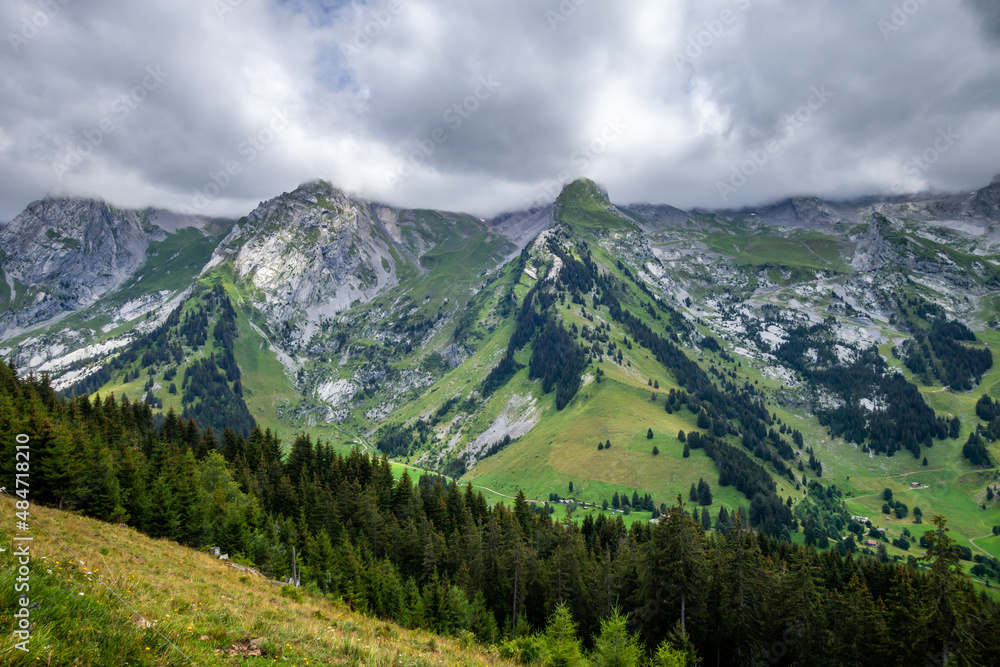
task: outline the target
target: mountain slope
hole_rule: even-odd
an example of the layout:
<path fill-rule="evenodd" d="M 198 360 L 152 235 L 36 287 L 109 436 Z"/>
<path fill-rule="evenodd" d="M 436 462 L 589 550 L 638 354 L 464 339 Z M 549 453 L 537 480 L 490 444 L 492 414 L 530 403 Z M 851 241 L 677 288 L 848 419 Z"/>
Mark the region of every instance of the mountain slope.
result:
<path fill-rule="evenodd" d="M 180 341 L 183 319 L 202 309 L 205 290 L 223 290 L 233 311 L 232 352 L 246 409 L 256 423 L 288 438 L 303 429 L 323 436 L 345 450 L 357 443 L 384 451 L 402 464 L 430 467 L 513 498 L 520 489 L 536 500 L 559 495 L 599 506 L 616 495 L 651 497 L 631 519 L 646 519 L 693 486 L 711 485 L 713 515 L 721 506 L 752 508 L 759 490 L 769 510 L 753 514 L 754 528 L 775 517 L 767 531 L 801 542 L 803 520 L 820 521 L 831 538 L 842 534 L 850 515 L 844 507 L 820 509 L 808 497 L 817 483 L 843 502 L 935 469 L 973 480 L 957 498 L 941 499 L 971 549 L 1000 521 L 986 498 L 989 470 L 974 470 L 998 450 L 974 406 L 982 392 L 1000 396 L 1000 377 L 991 352 L 1000 342 L 1000 240 L 988 207 L 997 185 L 964 195 L 828 202 L 805 197 L 744 211 L 684 211 L 660 205 L 615 206 L 600 187 L 588 180 L 571 183 L 551 207 L 483 221 L 458 213 L 398 210 L 350 197 L 319 180 L 263 203 L 221 239 L 204 236 L 195 259 L 171 255 L 186 271 L 142 269 L 121 286 L 42 335 L 12 339 L 10 350 L 29 368 L 54 372 L 60 389 L 103 366 L 114 371 L 79 387 L 148 399 L 179 414 L 201 403 L 169 392 L 171 379 L 223 350 L 214 343 L 183 347 L 171 360 L 142 364 L 162 352 L 144 336 L 180 307 L 168 340 Z M 112 299 L 140 298 L 144 288 L 193 274 L 196 284 L 170 283 L 174 301 L 154 303 L 149 319 L 108 322 L 93 314 Z M 881 520 L 891 541 L 904 537 L 909 523 Z M 206 308 L 209 339 L 222 311 Z M 115 355 L 131 355 L 130 366 L 113 369 Z M 963 456 L 966 443 L 980 453 L 974 463 Z M 908 550 L 889 545 L 890 556 L 905 558 Z M 182 240 L 179 232 L 154 245 Z M 86 335 L 108 328 L 95 342 Z"/>
<path fill-rule="evenodd" d="M 151 210 L 135 211 L 116 209 L 101 201 L 88 199 L 49 198 L 29 204 L 26 210 L 0 231 L 0 263 L 8 289 L 0 318 L 0 333 L 7 337 L 27 327 L 32 327 L 92 304 L 103 295 L 119 287 L 142 267 L 148 258 L 156 254 L 151 244 L 166 242 L 169 234 L 156 224 L 159 219 L 174 233 L 179 229 L 192 226 L 217 230 L 220 223 L 202 218 L 185 218 Z"/>
<path fill-rule="evenodd" d="M 6 665 L 66 664 L 83 665 L 191 665 L 227 665 L 279 660 L 291 664 L 352 664 L 424 667 L 434 664 L 510 665 L 466 643 L 463 649 L 455 639 L 409 629 L 359 613 L 315 595 L 291 591 L 202 550 L 189 549 L 167 540 L 154 540 L 132 529 L 33 505 L 30 588 L 32 630 L 26 653 L 5 644 L 0 659 Z M 18 562 L 10 549 L 0 554 L 3 606 L 0 621 L 9 628 L 18 602 L 14 582 Z M 15 512 L 13 500 L 3 496 L 0 500 L 0 541 L 9 545 Z"/>

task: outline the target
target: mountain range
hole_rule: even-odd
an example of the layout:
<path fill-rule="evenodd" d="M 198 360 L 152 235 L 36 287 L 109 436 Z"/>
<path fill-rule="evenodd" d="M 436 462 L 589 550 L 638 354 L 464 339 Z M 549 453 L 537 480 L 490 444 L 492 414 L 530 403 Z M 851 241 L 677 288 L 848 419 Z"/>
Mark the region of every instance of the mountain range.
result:
<path fill-rule="evenodd" d="M 907 558 L 912 513 L 895 516 L 883 506 L 882 489 L 911 494 L 923 515 L 944 514 L 970 551 L 1000 558 L 1000 492 L 994 496 L 999 425 L 987 406 L 1000 397 L 1000 376 L 991 352 L 1000 344 L 1000 178 L 972 193 L 879 197 L 837 202 L 802 196 L 748 210 L 684 210 L 662 204 L 613 204 L 600 186 L 585 179 L 568 184 L 553 204 L 484 220 L 464 213 L 401 209 L 355 197 L 319 180 L 267 200 L 238 220 L 181 215 L 158 209 L 125 210 L 95 199 L 52 197 L 32 203 L 0 231 L 0 351 L 23 373 L 47 374 L 53 387 L 67 394 L 128 395 L 222 433 L 228 428 L 247 436 L 258 425 L 286 438 L 306 430 L 345 451 L 355 446 L 387 454 L 393 461 L 472 482 L 498 498 L 524 492 L 529 499 L 625 512 L 619 497 L 640 499 L 628 505 L 628 515 L 648 520 L 676 498 L 710 484 L 715 507 L 749 508 L 754 527 L 802 542 L 805 518 L 820 524 L 829 539 L 848 536 L 859 515 L 882 528 L 890 557 Z M 819 511 L 809 500 L 810 484 L 837 489 L 838 509 Z"/>

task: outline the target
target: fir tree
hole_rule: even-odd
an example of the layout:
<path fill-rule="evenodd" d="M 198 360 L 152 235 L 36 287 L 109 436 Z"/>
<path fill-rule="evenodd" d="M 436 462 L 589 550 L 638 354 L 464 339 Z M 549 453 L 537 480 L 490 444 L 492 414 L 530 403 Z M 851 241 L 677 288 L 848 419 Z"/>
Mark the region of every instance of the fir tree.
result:
<path fill-rule="evenodd" d="M 160 474 L 155 480 L 150 491 L 150 506 L 146 519 L 145 531 L 152 537 L 165 537 L 173 540 L 178 533 L 179 525 L 178 514 L 175 505 L 174 500 L 166 474 Z"/>
<path fill-rule="evenodd" d="M 543 664 L 555 667 L 576 667 L 584 664 L 581 642 L 577 637 L 576 625 L 567 605 L 559 603 L 549 618 L 543 638 Z"/>
<path fill-rule="evenodd" d="M 590 664 L 596 667 L 638 667 L 643 656 L 643 652 L 636 636 L 627 626 L 627 618 L 622 613 L 620 607 L 614 607 L 611 616 L 601 622 L 600 632 L 594 643 L 594 649 L 590 657 Z"/>
<path fill-rule="evenodd" d="M 948 534 L 947 519 L 937 514 L 932 520 L 935 528 L 924 533 L 924 540 L 927 545 L 926 555 L 920 559 L 931 563 L 925 613 L 926 626 L 932 646 L 938 650 L 943 665 L 948 665 L 952 653 L 966 661 L 974 662 L 978 647 L 970 613 L 975 595 L 971 582 L 959 563 L 961 551 Z"/>

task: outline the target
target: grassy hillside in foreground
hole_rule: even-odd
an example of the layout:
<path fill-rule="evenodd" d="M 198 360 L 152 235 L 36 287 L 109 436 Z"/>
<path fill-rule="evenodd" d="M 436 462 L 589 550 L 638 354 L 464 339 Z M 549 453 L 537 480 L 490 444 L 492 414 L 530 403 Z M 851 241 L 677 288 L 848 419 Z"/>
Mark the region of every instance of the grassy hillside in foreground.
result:
<path fill-rule="evenodd" d="M 153 540 L 134 530 L 34 505 L 31 510 L 31 537 L 30 592 L 32 628 L 28 654 L 12 647 L 10 631 L 18 595 L 14 590 L 17 563 L 11 548 L 16 509 L 10 497 L 0 497 L 0 539 L 7 549 L 0 553 L 0 624 L 5 640 L 0 650 L 0 664 L 9 665 L 230 665 L 389 665 L 409 667 L 436 665 L 508 665 L 505 661 L 433 634 L 409 630 L 359 614 L 326 600 L 279 587 L 258 576 L 241 571 L 211 556 L 166 540 Z M 262 638 L 259 656 L 250 641 Z"/>

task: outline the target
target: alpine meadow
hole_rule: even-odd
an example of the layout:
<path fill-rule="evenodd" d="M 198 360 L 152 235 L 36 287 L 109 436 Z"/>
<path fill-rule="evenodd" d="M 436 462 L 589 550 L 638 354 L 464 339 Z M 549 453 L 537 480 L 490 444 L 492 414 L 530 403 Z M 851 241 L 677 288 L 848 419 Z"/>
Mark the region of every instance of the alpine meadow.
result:
<path fill-rule="evenodd" d="M 940 653 L 972 665 L 999 661 L 1000 495 L 994 442 L 1000 434 L 1000 385 L 991 350 L 1000 343 L 1000 267 L 995 260 L 998 183 L 970 195 L 878 204 L 800 199 L 753 211 L 689 213 L 661 206 L 614 206 L 596 183 L 579 179 L 566 187 L 552 206 L 485 222 L 453 212 L 395 209 L 353 198 L 324 182 L 309 182 L 236 220 L 197 220 L 170 233 L 155 224 L 160 212 L 119 210 L 95 200 L 49 199 L 36 202 L 1 232 L 7 284 L 2 402 L 4 445 L 4 486 L 16 490 L 15 443 L 29 441 L 32 502 L 204 552 L 211 546 L 273 587 L 338 612 L 387 622 L 385 642 L 413 629 L 454 637 L 482 661 L 559 664 L 820 664 L 916 664 Z M 336 656 L 352 638 L 306 637 L 260 613 L 200 612 L 206 593 L 186 590 L 178 624 L 154 595 L 191 578 L 180 557 L 146 562 L 147 610 L 118 602 L 89 577 L 65 581 L 86 595 L 102 595 L 116 641 L 140 664 L 183 664 L 190 651 L 210 662 L 260 635 L 260 656 Z M 60 624 L 69 613 L 42 608 L 32 621 L 55 655 L 69 655 L 88 638 Z M 61 560 L 89 539 L 92 524 L 60 522 L 63 531 L 32 532 L 48 559 Z M 979 206 L 986 212 L 960 233 L 936 221 L 941 211 Z M 126 621 L 161 618 L 176 652 Z M 138 566 L 120 552 L 101 567 L 118 584 Z M 103 282 L 65 279 L 76 268 L 108 277 Z M 356 664 L 397 664 L 377 651 Z M 17 609 L 14 588 L 6 587 L 6 609 Z M 10 649 L 11 665 L 34 660 Z M 96 224 L 104 245 L 85 241 Z M 95 651 L 77 664 L 103 664 Z"/>
<path fill-rule="evenodd" d="M 0 6 L 0 442 L 0 666 L 709 667 L 1000 667 L 1000 4 L 986 0 L 870 0 L 860 3 L 729 0 L 510 0 L 500 3 L 441 0 L 9 0 Z"/>

